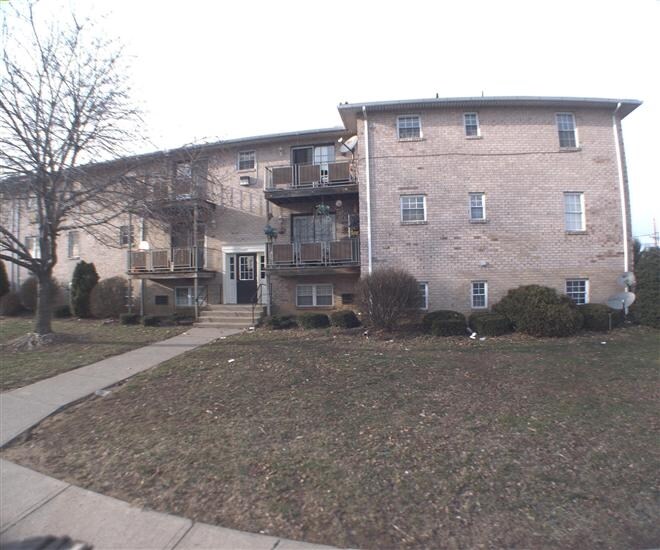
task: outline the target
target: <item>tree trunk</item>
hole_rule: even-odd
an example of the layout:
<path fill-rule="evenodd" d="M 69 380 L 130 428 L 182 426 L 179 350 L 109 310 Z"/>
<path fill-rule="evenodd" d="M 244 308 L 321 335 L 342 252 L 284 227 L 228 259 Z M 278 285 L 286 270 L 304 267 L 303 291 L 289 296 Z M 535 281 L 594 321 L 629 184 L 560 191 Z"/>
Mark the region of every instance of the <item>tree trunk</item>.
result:
<path fill-rule="evenodd" d="M 50 273 L 38 276 L 38 291 L 37 308 L 35 320 L 35 332 L 40 335 L 44 335 L 52 333 L 52 309 L 53 287 L 53 281 Z"/>

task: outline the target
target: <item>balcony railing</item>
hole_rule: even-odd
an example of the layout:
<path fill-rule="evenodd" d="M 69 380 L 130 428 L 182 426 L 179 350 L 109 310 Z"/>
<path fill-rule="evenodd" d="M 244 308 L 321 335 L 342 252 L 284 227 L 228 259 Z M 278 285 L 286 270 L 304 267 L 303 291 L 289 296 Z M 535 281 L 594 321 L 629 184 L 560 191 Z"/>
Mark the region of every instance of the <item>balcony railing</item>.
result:
<path fill-rule="evenodd" d="M 266 190 L 307 188 L 353 184 L 357 182 L 355 175 L 354 165 L 353 161 L 338 161 L 318 164 L 299 164 L 269 167 L 266 170 Z"/>
<path fill-rule="evenodd" d="M 209 271 L 215 271 L 219 269 L 219 262 L 217 258 L 216 250 L 204 247 L 175 247 L 173 248 L 128 251 L 128 272 L 133 274 L 148 273 L 159 273 Z"/>
<path fill-rule="evenodd" d="M 278 244 L 272 243 L 267 243 L 267 268 L 273 269 L 284 268 L 327 267 L 339 267 L 358 266 L 360 262 L 360 249 L 359 238 L 355 237 L 337 241 L 323 242 Z"/>

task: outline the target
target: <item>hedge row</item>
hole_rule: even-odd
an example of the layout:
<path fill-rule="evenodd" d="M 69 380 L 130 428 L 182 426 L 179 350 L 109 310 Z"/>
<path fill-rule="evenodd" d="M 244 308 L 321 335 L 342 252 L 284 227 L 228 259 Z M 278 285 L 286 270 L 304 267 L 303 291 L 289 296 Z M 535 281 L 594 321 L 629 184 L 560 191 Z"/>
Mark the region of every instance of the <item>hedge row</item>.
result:
<path fill-rule="evenodd" d="M 342 310 L 331 313 L 329 316 L 321 313 L 304 313 L 298 316 L 290 315 L 273 315 L 264 319 L 264 325 L 269 328 L 274 330 L 278 330 L 295 328 L 299 326 L 306 329 L 326 328 L 332 326 L 343 328 L 353 328 L 361 325 L 361 323 L 356 314 L 350 310 Z"/>

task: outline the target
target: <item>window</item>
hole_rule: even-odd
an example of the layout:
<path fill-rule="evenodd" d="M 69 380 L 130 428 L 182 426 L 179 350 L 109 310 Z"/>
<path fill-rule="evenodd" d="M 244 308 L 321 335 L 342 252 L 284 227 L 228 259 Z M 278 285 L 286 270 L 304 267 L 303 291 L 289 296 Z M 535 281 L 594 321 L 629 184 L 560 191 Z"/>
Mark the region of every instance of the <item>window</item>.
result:
<path fill-rule="evenodd" d="M 239 281 L 251 281 L 255 280 L 255 267 L 254 256 L 245 256 L 241 255 L 239 258 Z"/>
<path fill-rule="evenodd" d="M 193 285 L 188 287 L 175 287 L 175 305 L 178 307 L 194 307 L 195 303 L 194 294 L 194 289 Z M 197 301 L 198 305 L 202 305 L 205 303 L 206 287 L 202 286 L 198 286 Z"/>
<path fill-rule="evenodd" d="M 238 170 L 254 170 L 256 166 L 256 155 L 255 151 L 243 151 L 238 153 Z"/>
<path fill-rule="evenodd" d="M 564 199 L 565 221 L 565 230 L 570 232 L 575 231 L 585 231 L 584 202 L 584 194 L 581 192 L 564 192 Z"/>
<path fill-rule="evenodd" d="M 469 193 L 470 221 L 485 221 L 486 217 L 485 210 L 485 194 L 480 192 L 473 193 Z"/>
<path fill-rule="evenodd" d="M 402 140 L 411 139 L 417 139 L 421 138 L 421 123 L 420 116 L 416 115 L 410 115 L 406 116 L 401 116 L 397 118 L 397 127 L 398 139 Z"/>
<path fill-rule="evenodd" d="M 480 131 L 478 117 L 478 113 L 464 113 L 464 123 L 465 133 L 466 137 L 480 137 Z"/>
<path fill-rule="evenodd" d="M 428 310 L 428 282 L 419 282 L 420 302 L 420 309 L 424 310 Z"/>
<path fill-rule="evenodd" d="M 319 284 L 317 285 L 298 285 L 296 288 L 296 307 L 333 306 L 333 286 L 329 284 Z"/>
<path fill-rule="evenodd" d="M 124 247 L 125 246 L 129 246 L 133 244 L 133 238 L 132 229 L 129 225 L 119 227 L 119 242 L 120 246 Z"/>
<path fill-rule="evenodd" d="M 426 221 L 426 197 L 423 195 L 412 195 L 408 196 L 400 196 L 401 212 L 401 222 L 406 223 L 421 223 Z"/>
<path fill-rule="evenodd" d="M 476 281 L 471 283 L 471 307 L 474 309 L 483 309 L 488 307 L 487 282 L 483 281 Z"/>
<path fill-rule="evenodd" d="M 588 303 L 588 280 L 584 279 L 571 279 L 566 281 L 566 288 L 565 293 L 570 298 L 578 305 L 580 305 Z"/>
<path fill-rule="evenodd" d="M 259 256 L 259 263 L 260 279 L 265 279 L 266 277 L 265 262 L 265 254 L 264 256 L 263 254 Z"/>
<path fill-rule="evenodd" d="M 40 245 L 38 237 L 30 236 L 32 237 L 26 237 L 25 241 L 25 245 L 31 255 L 34 259 L 40 259 Z"/>
<path fill-rule="evenodd" d="M 79 258 L 80 254 L 80 235 L 78 231 L 70 231 L 68 234 L 68 258 L 73 259 Z"/>
<path fill-rule="evenodd" d="M 229 272 L 230 280 L 234 280 L 235 278 L 235 257 L 236 256 L 233 255 L 229 256 Z"/>
<path fill-rule="evenodd" d="M 559 137 L 559 144 L 561 148 L 577 148 L 577 135 L 574 115 L 571 113 L 556 113 L 556 119 Z"/>
<path fill-rule="evenodd" d="M 155 305 L 167 306 L 169 302 L 169 297 L 166 295 L 155 295 L 154 299 L 155 303 Z"/>
<path fill-rule="evenodd" d="M 176 179 L 180 180 L 192 179 L 192 170 L 191 163 L 186 161 L 176 162 Z"/>
<path fill-rule="evenodd" d="M 321 216 L 311 215 L 292 215 L 292 239 L 294 243 L 328 242 L 336 240 L 336 218 L 335 214 L 330 214 Z"/>

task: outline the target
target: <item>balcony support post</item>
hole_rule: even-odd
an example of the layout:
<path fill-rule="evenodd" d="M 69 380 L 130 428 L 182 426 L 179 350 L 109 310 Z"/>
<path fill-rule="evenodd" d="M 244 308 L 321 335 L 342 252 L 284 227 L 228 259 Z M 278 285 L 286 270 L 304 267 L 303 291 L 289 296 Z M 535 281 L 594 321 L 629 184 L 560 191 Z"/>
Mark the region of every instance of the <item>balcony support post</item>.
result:
<path fill-rule="evenodd" d="M 196 202 L 193 209 L 193 243 L 194 245 L 192 249 L 193 253 L 193 268 L 195 272 L 194 283 L 194 315 L 196 321 L 199 317 L 198 290 L 198 261 L 197 244 L 198 246 L 197 237 L 197 228 L 198 210 Z"/>

